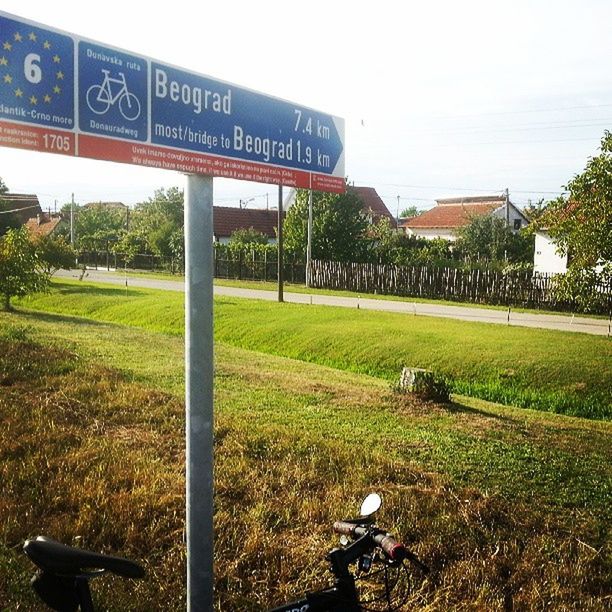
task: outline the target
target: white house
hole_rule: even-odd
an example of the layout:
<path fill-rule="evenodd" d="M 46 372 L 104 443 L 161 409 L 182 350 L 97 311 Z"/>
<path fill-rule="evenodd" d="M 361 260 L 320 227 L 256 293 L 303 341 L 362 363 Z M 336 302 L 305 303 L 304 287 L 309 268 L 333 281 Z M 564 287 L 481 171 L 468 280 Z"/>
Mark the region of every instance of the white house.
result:
<path fill-rule="evenodd" d="M 478 196 L 436 199 L 436 206 L 416 217 L 400 220 L 400 226 L 407 234 L 429 239 L 440 238 L 453 241 L 457 239 L 457 230 L 461 227 L 467 225 L 474 216 L 491 215 L 507 220 L 509 225 L 514 231 L 518 231 L 523 227 L 527 226 L 529 222 L 523 213 L 503 195 L 495 195 L 491 196 Z"/>

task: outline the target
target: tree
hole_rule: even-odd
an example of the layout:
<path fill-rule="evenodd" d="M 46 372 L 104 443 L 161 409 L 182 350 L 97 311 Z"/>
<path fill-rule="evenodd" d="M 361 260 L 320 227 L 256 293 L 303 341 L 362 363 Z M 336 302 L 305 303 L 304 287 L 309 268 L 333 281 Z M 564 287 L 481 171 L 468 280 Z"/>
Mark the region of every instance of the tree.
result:
<path fill-rule="evenodd" d="M 23 297 L 31 293 L 42 291 L 47 288 L 51 274 L 47 270 L 38 253 L 35 245 L 29 238 L 28 231 L 24 228 L 19 229 L 10 229 L 0 239 L 0 293 L 3 299 L 3 307 L 5 311 L 12 310 L 10 300 L 14 297 Z"/>
<path fill-rule="evenodd" d="M 455 245 L 458 251 L 472 261 L 503 262 L 533 262 L 533 252 L 534 238 L 525 234 L 513 232 L 507 225 L 504 219 L 490 215 L 479 215 L 471 218 L 469 223 L 458 230 L 458 239 Z"/>
<path fill-rule="evenodd" d="M 416 206 L 417 205 L 412 205 L 402 210 L 400 214 L 400 218 L 412 218 L 420 215 L 424 211 L 420 211 Z"/>
<path fill-rule="evenodd" d="M 599 263 L 610 276 L 612 264 L 612 132 L 606 131 L 601 141 L 600 154 L 588 160 L 585 170 L 580 174 L 575 175 L 566 187 L 569 196 L 559 198 L 550 203 L 540 221 L 540 226 L 545 228 L 558 245 L 561 251 L 570 255 L 569 267 L 570 273 L 595 268 Z"/>
<path fill-rule="evenodd" d="M 268 244 L 268 240 L 267 236 L 251 227 L 247 229 L 245 228 L 234 230 L 230 237 L 229 243 L 233 246 L 246 246 L 254 244 L 266 245 Z"/>
<path fill-rule="evenodd" d="M 363 211 L 363 204 L 358 195 L 349 189 L 343 194 L 333 194 L 313 191 L 313 211 L 312 258 L 334 261 L 361 261 L 367 249 L 366 231 L 369 225 L 367 218 Z M 305 257 L 307 246 L 308 204 L 309 195 L 307 190 L 298 190 L 294 204 L 289 209 L 284 224 L 284 241 L 286 249 Z"/>
<path fill-rule="evenodd" d="M 70 269 L 74 266 L 76 258 L 76 254 L 74 250 L 63 236 L 54 237 L 52 236 L 42 236 L 33 239 L 33 243 L 39 258 L 39 264 L 44 271 L 51 276 L 59 269 Z"/>

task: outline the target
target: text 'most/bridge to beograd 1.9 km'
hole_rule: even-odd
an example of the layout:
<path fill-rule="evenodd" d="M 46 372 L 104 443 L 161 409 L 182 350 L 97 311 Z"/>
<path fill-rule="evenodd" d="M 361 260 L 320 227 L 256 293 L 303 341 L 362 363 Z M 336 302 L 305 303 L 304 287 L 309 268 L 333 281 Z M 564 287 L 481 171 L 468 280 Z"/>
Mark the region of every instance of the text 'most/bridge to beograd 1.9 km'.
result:
<path fill-rule="evenodd" d="M 0 145 L 167 169 L 171 170 L 336 192 L 344 191 L 344 121 L 337 117 L 82 38 L 0 11 Z"/>

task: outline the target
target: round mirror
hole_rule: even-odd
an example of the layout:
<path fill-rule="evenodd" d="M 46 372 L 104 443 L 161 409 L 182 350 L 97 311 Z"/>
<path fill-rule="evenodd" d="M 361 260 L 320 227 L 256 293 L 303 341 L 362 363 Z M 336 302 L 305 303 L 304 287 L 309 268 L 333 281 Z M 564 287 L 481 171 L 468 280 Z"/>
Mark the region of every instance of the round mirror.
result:
<path fill-rule="evenodd" d="M 363 501 L 361 506 L 360 513 L 362 517 L 369 516 L 373 514 L 381 507 L 382 503 L 380 496 L 376 493 L 370 493 Z"/>

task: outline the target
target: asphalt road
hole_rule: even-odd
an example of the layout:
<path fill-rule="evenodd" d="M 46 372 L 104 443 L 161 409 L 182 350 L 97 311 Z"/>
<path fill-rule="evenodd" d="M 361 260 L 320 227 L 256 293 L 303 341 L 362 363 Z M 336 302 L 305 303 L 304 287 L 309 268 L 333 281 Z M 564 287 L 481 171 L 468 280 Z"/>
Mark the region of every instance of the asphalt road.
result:
<path fill-rule="evenodd" d="M 507 325 L 587 333 L 597 335 L 610 335 L 609 320 L 567 315 L 540 314 L 501 310 L 405 301 L 385 300 L 360 297 L 348 297 L 284 292 L 284 301 L 292 303 L 322 305 L 402 313 L 413 316 L 429 316 Z M 277 301 L 277 292 L 233 287 L 214 286 L 214 294 L 219 295 L 273 301 Z M 184 283 L 180 281 L 153 279 L 141 277 L 128 276 L 129 286 L 166 290 L 184 291 Z M 91 281 L 125 285 L 126 279 L 121 273 L 101 270 L 88 270 L 84 281 Z M 78 278 L 81 271 L 57 271 L 57 277 Z"/>

